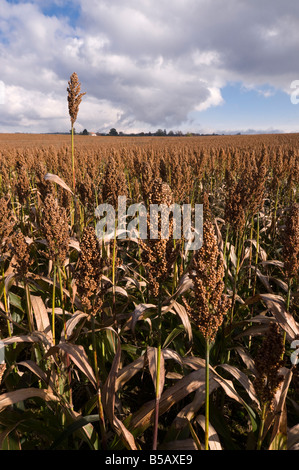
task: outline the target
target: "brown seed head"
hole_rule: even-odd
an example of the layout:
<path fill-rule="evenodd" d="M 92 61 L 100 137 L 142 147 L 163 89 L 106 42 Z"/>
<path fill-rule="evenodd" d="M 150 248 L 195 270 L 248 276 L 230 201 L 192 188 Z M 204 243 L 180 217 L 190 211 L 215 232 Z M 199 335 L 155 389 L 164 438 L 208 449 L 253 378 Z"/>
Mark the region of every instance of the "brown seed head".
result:
<path fill-rule="evenodd" d="M 287 217 L 286 222 L 285 229 L 283 235 L 283 252 L 285 272 L 287 279 L 298 278 L 299 260 L 299 204 L 295 203 L 291 208 Z"/>
<path fill-rule="evenodd" d="M 82 97 L 87 93 L 80 93 L 81 89 L 81 85 L 79 82 L 77 74 L 74 72 L 71 76 L 69 81 L 68 84 L 69 85 L 67 89 L 68 95 L 68 103 L 69 113 L 71 120 L 71 122 L 72 126 L 73 126 L 77 118 L 78 113 L 79 109 L 79 106 L 82 100 Z"/>
<path fill-rule="evenodd" d="M 126 179 L 125 175 L 123 171 L 117 164 L 115 158 L 111 156 L 107 164 L 105 171 L 105 175 L 102 188 L 102 197 L 104 202 L 108 202 L 112 204 L 116 209 L 118 202 L 118 196 L 126 196 L 128 192 Z"/>
<path fill-rule="evenodd" d="M 66 210 L 59 206 L 57 199 L 51 193 L 47 195 L 44 204 L 42 221 L 42 229 L 48 245 L 48 255 L 53 262 L 61 266 L 64 262 L 68 252 L 69 240 L 69 230 Z"/>
<path fill-rule="evenodd" d="M 223 278 L 224 276 L 224 267 L 221 260 L 214 228 L 213 224 L 209 220 L 205 220 L 203 228 L 203 245 L 201 249 L 197 250 L 191 262 L 189 270 L 189 275 L 193 282 L 195 299 L 189 310 L 189 315 L 206 339 L 213 341 L 219 328 L 223 322 L 223 318 L 226 314 L 229 308 L 230 303 L 227 297 L 223 294 L 224 286 Z"/>
<path fill-rule="evenodd" d="M 75 277 L 78 288 L 78 292 L 81 298 L 82 304 L 88 312 L 95 315 L 100 309 L 102 305 L 102 301 L 99 295 L 101 288 L 101 281 L 103 273 L 104 262 L 101 256 L 99 243 L 94 228 L 86 226 L 84 230 L 80 244 L 80 253 L 77 268 L 75 273 Z"/>
<path fill-rule="evenodd" d="M 149 238 L 145 241 L 141 240 L 140 245 L 142 250 L 141 255 L 142 261 L 147 271 L 149 290 L 154 297 L 158 297 L 161 285 L 167 278 L 170 272 L 176 257 L 178 253 L 179 243 L 174 250 L 173 235 L 173 230 L 172 219 L 170 215 L 169 222 L 169 238 L 167 239 L 162 238 L 162 228 L 161 217 L 159 217 L 158 224 L 158 239 L 152 239 Z M 164 204 L 169 207 L 172 203 L 173 199 L 171 190 L 167 183 L 163 182 L 161 178 L 157 178 L 153 181 L 151 190 L 148 196 L 149 204 L 155 204 L 160 205 Z M 149 224 L 150 220 L 148 218 L 148 236 L 150 236 L 150 228 Z"/>
<path fill-rule="evenodd" d="M 5 248 L 8 240 L 12 233 L 14 225 L 14 220 L 9 205 L 9 201 L 6 197 L 2 197 L 1 199 L 0 197 L 0 257 Z"/>
<path fill-rule="evenodd" d="M 282 358 L 285 350 L 282 336 L 279 327 L 276 323 L 270 323 L 269 328 L 255 358 L 255 364 L 258 374 L 254 382 L 255 390 L 263 404 L 268 403 L 272 408 L 274 396 L 283 378 L 279 373 L 279 371 L 283 364 Z"/>
<path fill-rule="evenodd" d="M 29 201 L 28 200 L 30 196 L 30 182 L 28 176 L 27 170 L 25 166 L 22 166 L 19 170 L 17 179 L 17 183 L 16 188 L 20 204 L 24 204 Z"/>
<path fill-rule="evenodd" d="M 30 252 L 29 247 L 23 234 L 20 230 L 12 237 L 12 246 L 13 262 L 13 266 L 16 271 L 22 278 L 26 278 L 28 274 L 29 269 L 33 262 L 30 257 Z"/>

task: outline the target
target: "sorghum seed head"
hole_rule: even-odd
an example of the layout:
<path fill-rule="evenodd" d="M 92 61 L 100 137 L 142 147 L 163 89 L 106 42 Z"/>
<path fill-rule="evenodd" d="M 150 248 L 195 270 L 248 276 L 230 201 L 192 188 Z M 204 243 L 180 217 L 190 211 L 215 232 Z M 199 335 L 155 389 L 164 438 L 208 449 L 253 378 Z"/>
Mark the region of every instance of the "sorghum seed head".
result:
<path fill-rule="evenodd" d="M 230 301 L 224 294 L 224 284 L 223 280 L 224 274 L 224 268 L 219 251 L 216 237 L 214 227 L 211 221 L 205 220 L 203 227 L 203 246 L 195 252 L 189 268 L 189 275 L 193 282 L 194 296 L 194 301 L 188 311 L 191 318 L 207 340 L 213 341 L 219 328 L 222 324 L 224 315 L 226 315 L 230 305 Z"/>
<path fill-rule="evenodd" d="M 77 118 L 78 113 L 79 109 L 79 106 L 82 100 L 82 97 L 87 93 L 80 93 L 81 89 L 81 85 L 79 82 L 77 73 L 74 72 L 71 76 L 69 81 L 68 84 L 69 85 L 67 89 L 68 95 L 68 103 L 69 113 L 71 120 L 71 122 L 72 126 L 73 126 Z"/>
<path fill-rule="evenodd" d="M 69 242 L 69 229 L 66 211 L 63 207 L 60 207 L 53 194 L 49 193 L 46 198 L 44 203 L 43 214 L 41 223 L 43 232 L 48 245 L 48 255 L 53 262 L 61 266 L 64 262 L 68 252 Z"/>
<path fill-rule="evenodd" d="M 287 216 L 286 221 L 285 229 L 283 235 L 283 251 L 285 274 L 287 279 L 296 278 L 298 277 L 299 263 L 299 204 L 295 203 L 291 208 Z"/>
<path fill-rule="evenodd" d="M 273 400 L 276 392 L 283 378 L 279 373 L 279 371 L 284 363 L 282 359 L 285 349 L 283 339 L 279 327 L 276 323 L 272 322 L 269 326 L 268 330 L 255 358 L 255 364 L 258 374 L 254 381 L 255 390 L 260 399 L 261 403 L 268 403 L 271 409 L 273 404 Z"/>

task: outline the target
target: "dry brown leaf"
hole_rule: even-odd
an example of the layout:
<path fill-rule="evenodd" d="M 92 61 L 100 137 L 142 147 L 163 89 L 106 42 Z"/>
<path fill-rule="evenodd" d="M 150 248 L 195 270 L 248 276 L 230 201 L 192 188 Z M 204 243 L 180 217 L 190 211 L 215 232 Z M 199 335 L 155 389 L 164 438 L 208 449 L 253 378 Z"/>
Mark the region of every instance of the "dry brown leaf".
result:
<path fill-rule="evenodd" d="M 184 428 L 186 425 L 186 420 L 191 421 L 196 415 L 199 410 L 203 405 L 205 401 L 205 384 L 204 379 L 196 392 L 192 401 L 179 411 L 173 423 L 176 429 Z M 214 380 L 213 377 L 210 377 L 209 384 L 209 388 L 210 394 L 219 387 L 219 383 Z"/>
<path fill-rule="evenodd" d="M 245 374 L 236 367 L 228 364 L 219 364 L 218 368 L 219 367 L 220 367 L 227 371 L 234 377 L 235 377 L 244 388 L 247 392 L 251 399 L 259 406 L 259 401 L 256 395 L 256 393 L 254 387 L 252 383 L 246 374 Z"/>
<path fill-rule="evenodd" d="M 73 195 L 75 194 L 73 192 L 66 183 L 58 176 L 54 174 L 48 173 L 44 176 L 44 179 L 53 183 L 59 184 L 58 185 L 65 189 Z"/>
<path fill-rule="evenodd" d="M 165 360 L 174 360 L 179 363 L 180 366 L 183 367 L 183 361 L 182 357 L 175 351 L 167 348 L 162 350 L 162 353 Z"/>
<path fill-rule="evenodd" d="M 189 367 L 193 369 L 197 370 L 200 368 L 204 368 L 205 366 L 205 360 L 201 358 L 193 356 L 189 356 L 182 358 L 184 366 Z"/>
<path fill-rule="evenodd" d="M 115 415 L 114 411 L 116 394 L 120 381 L 117 377 L 120 363 L 121 355 L 121 343 L 118 337 L 118 343 L 116 352 L 108 377 L 104 385 L 102 395 L 103 401 L 103 405 L 108 418 L 111 424 L 114 428 L 117 433 L 124 442 L 127 448 L 131 450 L 138 450 L 133 436 L 130 432 L 124 425 Z"/>
<path fill-rule="evenodd" d="M 37 343 L 42 342 L 47 348 L 51 345 L 46 335 L 42 332 L 37 332 L 37 331 L 27 335 L 22 335 L 10 337 L 1 340 L 1 341 L 4 345 L 8 345 L 10 344 L 27 342 L 30 343 Z"/>
<path fill-rule="evenodd" d="M 115 416 L 114 417 L 114 427 L 119 435 L 125 443 L 127 448 L 131 450 L 138 450 L 133 436 L 130 432 L 119 419 Z"/>
<path fill-rule="evenodd" d="M 253 267 L 255 266 L 249 266 L 254 270 L 255 270 L 257 276 L 264 286 L 269 293 L 273 294 L 273 291 L 269 282 L 269 276 L 263 275 L 258 268 Z"/>
<path fill-rule="evenodd" d="M 272 417 L 270 414 L 268 421 L 266 419 L 265 428 L 265 434 L 268 429 L 274 418 L 271 440 L 269 450 L 277 450 L 277 437 L 279 438 L 279 442 L 285 443 L 286 447 L 287 433 L 287 416 L 286 401 L 287 395 L 292 378 L 293 372 L 286 368 L 282 368 L 281 372 L 284 376 L 284 380 L 275 395 L 275 405 Z"/>
<path fill-rule="evenodd" d="M 283 269 L 284 267 L 284 262 L 277 260 L 269 260 L 267 261 L 263 261 L 261 262 L 262 266 L 272 265 L 275 266 L 279 267 Z"/>
<path fill-rule="evenodd" d="M 299 424 L 296 425 L 292 427 L 293 428 L 288 429 L 287 436 L 288 446 L 288 450 L 299 450 Z"/>
<path fill-rule="evenodd" d="M 117 391 L 136 374 L 140 371 L 144 369 L 145 357 L 146 356 L 140 356 L 140 357 L 128 365 L 119 370 L 118 373 L 115 385 L 115 390 Z"/>
<path fill-rule="evenodd" d="M 107 292 L 115 292 L 120 294 L 126 297 L 128 297 L 128 295 L 127 291 L 123 288 L 119 286 L 112 286 L 111 288 L 107 289 Z"/>
<path fill-rule="evenodd" d="M 262 262 L 266 262 L 267 260 L 267 255 L 266 251 L 262 248 L 260 244 L 259 243 L 258 250 L 259 254 L 262 260 Z M 256 247 L 254 248 L 257 248 L 257 241 L 255 240 L 246 240 L 251 243 Z"/>
<path fill-rule="evenodd" d="M 188 313 L 187 312 L 185 307 L 174 300 L 175 301 L 172 301 L 170 305 L 171 309 L 174 309 L 175 313 L 179 316 L 186 331 L 188 335 L 188 340 L 191 341 L 193 337 L 192 333 L 192 329 Z"/>
<path fill-rule="evenodd" d="M 17 365 L 26 367 L 30 370 L 38 377 L 42 380 L 48 385 L 49 385 L 48 377 L 46 373 L 33 361 L 31 360 L 27 360 L 17 363 Z"/>
<path fill-rule="evenodd" d="M 293 341 L 299 334 L 299 326 L 292 316 L 287 312 L 286 307 L 284 300 L 281 296 L 272 294 L 259 294 L 246 300 L 246 304 L 249 305 L 259 301 L 263 301 L 268 309 L 274 316 L 276 320 L 282 328 L 286 333 L 288 341 Z"/>
<path fill-rule="evenodd" d="M 121 355 L 121 343 L 118 338 L 118 343 L 116 353 L 108 376 L 103 388 L 102 395 L 104 408 L 109 419 L 112 425 L 114 421 L 114 412 L 115 402 L 116 388 L 117 376 L 120 363 Z"/>
<path fill-rule="evenodd" d="M 30 298 L 36 322 L 37 328 L 37 330 L 44 333 L 48 339 L 50 344 L 52 345 L 53 343 L 53 339 L 51 327 L 47 310 L 43 301 L 41 297 L 30 295 Z"/>
<path fill-rule="evenodd" d="M 134 332 L 137 321 L 141 318 L 144 312 L 145 311 L 149 309 L 156 309 L 157 307 L 156 305 L 152 304 L 138 304 L 140 305 L 136 306 L 134 312 L 132 313 L 131 328 L 133 332 Z"/>
<path fill-rule="evenodd" d="M 159 415 L 161 415 L 168 411 L 171 407 L 183 399 L 190 394 L 198 390 L 198 389 L 204 382 L 205 372 L 203 368 L 190 373 L 190 374 L 180 380 L 162 394 L 159 404 Z M 151 424 L 154 414 L 155 404 L 155 400 L 152 400 L 141 407 L 132 417 L 129 428 L 132 430 L 140 428 L 145 429 Z"/>
<path fill-rule="evenodd" d="M 80 321 L 82 318 L 86 318 L 89 316 L 85 313 L 80 311 L 77 311 L 76 313 L 72 315 L 72 316 L 66 323 L 65 334 L 63 330 L 61 333 L 61 341 L 69 340 L 72 334 L 74 329 Z M 66 337 L 65 339 L 65 335 L 66 333 Z"/>
<path fill-rule="evenodd" d="M 27 399 L 37 397 L 42 399 L 46 401 L 59 401 L 59 398 L 50 391 L 45 389 L 29 388 L 21 389 L 14 391 L 5 393 L 0 396 L 0 411 L 6 408 L 6 407 Z"/>
<path fill-rule="evenodd" d="M 209 422 L 209 449 L 215 451 L 222 450 L 222 447 L 217 433 L 211 424 Z M 203 415 L 199 415 L 196 419 L 196 420 L 203 430 L 205 430 L 205 418 Z"/>
<path fill-rule="evenodd" d="M 60 349 L 69 355 L 69 356 L 76 365 L 86 376 L 94 387 L 96 390 L 97 388 L 96 381 L 92 367 L 91 367 L 83 346 L 64 342 L 62 342 L 55 346 L 50 348 L 45 357 L 50 356 L 48 355 L 53 355 Z"/>
<path fill-rule="evenodd" d="M 173 296 L 171 298 L 177 297 L 181 295 L 192 288 L 193 286 L 193 282 L 189 276 L 189 274 L 187 273 L 183 275 L 179 282 L 179 284 L 177 290 Z"/>
<path fill-rule="evenodd" d="M 255 365 L 255 363 L 251 356 L 249 354 L 243 347 L 239 346 L 233 349 L 239 354 L 247 368 L 249 370 L 255 375 L 257 375 L 257 371 Z"/>

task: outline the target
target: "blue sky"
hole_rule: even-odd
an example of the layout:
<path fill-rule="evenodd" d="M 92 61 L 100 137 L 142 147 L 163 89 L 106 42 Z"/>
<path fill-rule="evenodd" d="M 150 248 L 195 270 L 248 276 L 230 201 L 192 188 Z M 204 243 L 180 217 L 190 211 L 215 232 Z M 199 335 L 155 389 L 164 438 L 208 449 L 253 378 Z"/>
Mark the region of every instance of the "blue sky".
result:
<path fill-rule="evenodd" d="M 269 0 L 244 2 L 234 0 L 171 0 L 154 0 L 52 0 L 0 0 L 0 132 L 52 132 L 69 130 L 66 89 L 70 74 L 77 72 L 85 95 L 81 105 L 76 124 L 77 130 L 108 131 L 112 126 L 123 132 L 154 131 L 159 128 L 204 133 L 222 133 L 297 132 L 299 123 L 299 106 L 291 103 L 291 83 L 299 78 L 298 46 L 299 42 L 299 1 Z"/>
<path fill-rule="evenodd" d="M 223 104 L 215 107 L 211 107 L 206 110 L 196 114 L 195 118 L 204 126 L 216 132 L 226 131 L 232 129 L 239 131 L 250 133 L 255 131 L 274 132 L 288 131 L 293 132 L 299 132 L 299 105 L 292 104 L 289 94 L 280 90 L 270 89 L 263 87 L 257 90 L 245 89 L 241 83 L 234 83 L 224 87 L 221 91 L 223 99 Z"/>
<path fill-rule="evenodd" d="M 75 25 L 80 17 L 80 5 L 73 1 L 64 1 L 59 4 L 50 1 L 46 4 L 41 6 L 41 9 L 45 15 L 49 16 L 64 17 L 68 18 L 69 24 Z"/>

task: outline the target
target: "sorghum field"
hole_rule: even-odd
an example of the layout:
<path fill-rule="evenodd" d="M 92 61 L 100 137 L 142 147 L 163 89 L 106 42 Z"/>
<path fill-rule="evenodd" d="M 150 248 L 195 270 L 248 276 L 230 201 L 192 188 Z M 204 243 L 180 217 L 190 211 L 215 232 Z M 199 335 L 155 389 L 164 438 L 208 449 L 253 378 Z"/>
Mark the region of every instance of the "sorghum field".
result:
<path fill-rule="evenodd" d="M 108 137 L 74 136 L 72 158 L 71 135 L 24 135 L 0 135 L 0 260 L 1 272 L 0 295 L 0 338 L 5 349 L 5 360 L 0 366 L 0 449 L 126 450 L 299 450 L 299 382 L 296 347 L 299 336 L 299 276 L 299 135 L 184 137 Z M 116 207 L 120 195 L 127 197 L 127 203 L 204 204 L 203 247 L 196 251 L 187 251 L 184 240 L 149 240 L 106 238 L 100 242 L 96 235 L 96 206 L 106 202 Z"/>

